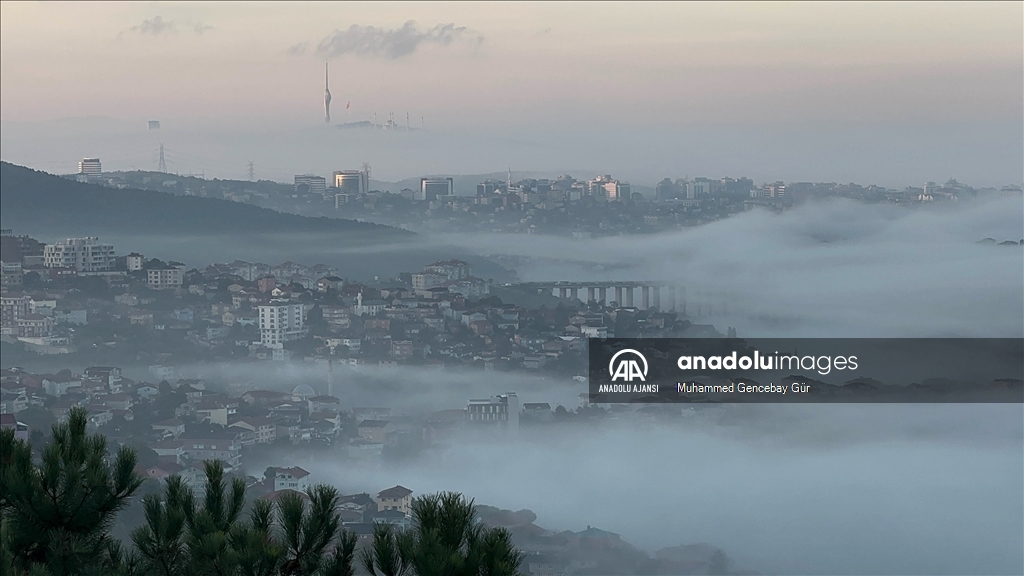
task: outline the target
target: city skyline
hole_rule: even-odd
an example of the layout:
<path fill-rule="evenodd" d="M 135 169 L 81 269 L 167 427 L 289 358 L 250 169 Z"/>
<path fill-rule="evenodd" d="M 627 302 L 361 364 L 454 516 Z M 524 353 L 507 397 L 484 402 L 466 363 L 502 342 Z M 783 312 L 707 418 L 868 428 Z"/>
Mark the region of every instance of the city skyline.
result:
<path fill-rule="evenodd" d="M 425 174 L 472 174 L 503 170 L 509 165 L 536 172 L 617 173 L 634 182 L 652 184 L 666 176 L 744 174 L 758 180 L 854 181 L 904 187 L 952 177 L 986 186 L 1019 184 L 1023 167 L 1024 34 L 1021 4 L 728 4 L 602 3 L 582 9 L 578 4 L 308 4 L 295 8 L 281 4 L 128 3 L 124 4 L 1 4 L 2 9 L 0 139 L 3 159 L 58 173 L 86 156 L 104 157 L 110 169 L 152 169 L 161 142 L 180 157 L 176 169 L 220 177 L 239 177 L 250 160 L 263 168 L 257 176 L 284 179 L 295 173 L 328 171 L 370 162 L 387 181 Z M 331 125 L 388 119 L 418 116 L 425 133 L 408 139 L 324 129 Z M 334 69 L 333 99 L 345 103 L 325 126 L 325 95 L 319 87 L 325 61 Z M 135 130 L 148 120 L 162 121 L 159 134 Z"/>

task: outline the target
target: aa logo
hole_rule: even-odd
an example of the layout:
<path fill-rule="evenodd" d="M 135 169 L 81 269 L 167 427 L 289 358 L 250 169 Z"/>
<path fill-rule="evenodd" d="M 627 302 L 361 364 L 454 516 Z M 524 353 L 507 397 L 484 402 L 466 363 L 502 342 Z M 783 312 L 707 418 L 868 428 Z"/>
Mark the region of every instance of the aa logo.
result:
<path fill-rule="evenodd" d="M 614 354 L 609 363 L 609 373 L 613 382 L 620 380 L 627 382 L 633 382 L 635 378 L 643 382 L 648 372 L 648 366 L 646 358 L 639 352 L 633 349 L 623 349 Z"/>

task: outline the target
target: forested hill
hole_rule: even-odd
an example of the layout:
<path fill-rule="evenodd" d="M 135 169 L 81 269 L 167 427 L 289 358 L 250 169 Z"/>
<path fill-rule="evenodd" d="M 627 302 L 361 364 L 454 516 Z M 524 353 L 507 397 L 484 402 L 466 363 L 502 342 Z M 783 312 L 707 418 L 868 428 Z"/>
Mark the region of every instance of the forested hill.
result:
<path fill-rule="evenodd" d="M 168 234 L 207 235 L 232 234 L 318 232 L 354 233 L 367 240 L 397 239 L 411 236 L 410 232 L 387 226 L 351 220 L 293 215 L 251 205 L 219 199 L 190 196 L 177 196 L 167 193 L 134 189 L 120 189 L 75 181 L 5 162 L 0 162 L 0 227 L 22 232 L 41 230 L 65 230 L 69 233 Z"/>

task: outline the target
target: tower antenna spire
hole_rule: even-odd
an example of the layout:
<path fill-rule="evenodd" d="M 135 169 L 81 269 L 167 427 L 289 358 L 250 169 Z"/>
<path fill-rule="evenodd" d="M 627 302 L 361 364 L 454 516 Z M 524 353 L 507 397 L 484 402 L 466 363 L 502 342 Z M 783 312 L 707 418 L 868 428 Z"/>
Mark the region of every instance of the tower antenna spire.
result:
<path fill-rule="evenodd" d="M 330 112 L 331 94 L 329 90 L 329 61 L 325 63 L 325 93 L 324 97 L 325 123 L 330 123 Z"/>

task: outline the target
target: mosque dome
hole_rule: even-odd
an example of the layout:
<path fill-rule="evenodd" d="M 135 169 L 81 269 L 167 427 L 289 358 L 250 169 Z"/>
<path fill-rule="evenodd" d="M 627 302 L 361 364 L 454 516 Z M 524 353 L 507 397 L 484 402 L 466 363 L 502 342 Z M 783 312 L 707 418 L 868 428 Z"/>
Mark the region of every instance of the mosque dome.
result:
<path fill-rule="evenodd" d="M 306 384 L 300 384 L 293 389 L 292 394 L 293 399 L 298 400 L 305 400 L 316 395 L 315 390 L 310 386 Z"/>

